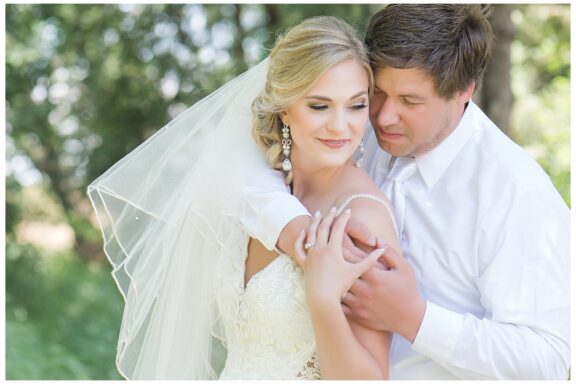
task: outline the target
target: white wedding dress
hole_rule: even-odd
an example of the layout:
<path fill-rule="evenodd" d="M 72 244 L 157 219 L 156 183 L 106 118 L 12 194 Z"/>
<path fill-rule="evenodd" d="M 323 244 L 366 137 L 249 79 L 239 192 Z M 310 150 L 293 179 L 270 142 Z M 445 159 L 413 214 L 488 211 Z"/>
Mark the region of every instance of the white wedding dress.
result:
<path fill-rule="evenodd" d="M 219 271 L 219 281 L 220 285 L 217 300 L 226 336 L 227 359 L 223 370 L 220 375 L 219 379 L 321 379 L 320 368 L 316 353 L 316 347 L 312 324 L 306 301 L 303 275 L 302 271 L 290 255 L 284 254 L 278 255 L 269 265 L 252 276 L 244 288 L 244 277 L 248 240 L 245 236 L 236 242 L 238 248 L 230 252 L 231 258 L 230 262 L 223 263 Z M 360 197 L 368 198 L 383 203 L 389 210 L 388 203 L 374 196 L 365 194 L 358 194 L 349 197 L 338 209 L 338 215 L 351 200 Z"/>

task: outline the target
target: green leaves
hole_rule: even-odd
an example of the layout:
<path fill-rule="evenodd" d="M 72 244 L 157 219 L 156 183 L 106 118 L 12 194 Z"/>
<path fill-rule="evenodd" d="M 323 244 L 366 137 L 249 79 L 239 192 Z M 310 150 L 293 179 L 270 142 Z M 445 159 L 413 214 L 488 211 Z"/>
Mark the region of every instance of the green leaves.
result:
<path fill-rule="evenodd" d="M 84 263 L 75 255 L 42 256 L 32 246 L 7 244 L 6 339 L 6 371 L 8 379 L 120 379 L 114 363 L 123 302 L 107 267 L 92 263 Z"/>

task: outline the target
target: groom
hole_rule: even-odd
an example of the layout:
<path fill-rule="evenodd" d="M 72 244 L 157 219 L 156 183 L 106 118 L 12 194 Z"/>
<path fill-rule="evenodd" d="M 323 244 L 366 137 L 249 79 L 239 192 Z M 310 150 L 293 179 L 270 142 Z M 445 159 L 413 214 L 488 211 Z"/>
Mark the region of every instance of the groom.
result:
<path fill-rule="evenodd" d="M 527 154 L 504 135 L 470 99 L 488 61 L 492 38 L 489 22 L 479 5 L 433 4 L 388 5 L 372 17 L 366 37 L 375 76 L 376 90 L 369 108 L 373 130 L 366 138 L 365 169 L 389 193 L 401 234 L 404 259 L 390 250 L 383 256 L 390 270 L 373 268 L 354 284 L 343 300 L 346 314 L 370 327 L 395 333 L 391 354 L 391 379 L 567 379 L 569 363 L 570 214 L 568 209 L 544 172 Z M 286 191 L 281 176 L 272 172 L 245 189 L 249 208 L 243 222 L 251 233 L 270 249 L 276 246 L 290 254 L 297 234 L 311 222 L 306 210 Z M 362 242 L 369 242 L 359 223 L 352 223 L 348 233 Z M 359 250 L 349 247 L 349 257 L 361 257 Z"/>

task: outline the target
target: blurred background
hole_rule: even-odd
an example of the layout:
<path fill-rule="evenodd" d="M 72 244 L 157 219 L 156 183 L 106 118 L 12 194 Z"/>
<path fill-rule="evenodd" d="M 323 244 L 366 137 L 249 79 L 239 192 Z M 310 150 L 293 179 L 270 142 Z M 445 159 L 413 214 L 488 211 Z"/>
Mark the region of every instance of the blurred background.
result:
<path fill-rule="evenodd" d="M 337 15 L 363 31 L 371 15 L 384 5 L 306 4 L 142 5 L 6 4 L 6 379 L 119 379 L 114 361 L 123 303 L 110 274 L 111 270 L 102 249 L 101 238 L 85 191 L 88 184 L 105 170 L 190 105 L 264 58 L 278 34 L 306 17 L 318 15 Z M 475 97 L 482 108 L 515 141 L 525 148 L 546 170 L 568 205 L 570 205 L 570 5 L 495 5 L 491 20 L 496 36 L 492 62 Z"/>

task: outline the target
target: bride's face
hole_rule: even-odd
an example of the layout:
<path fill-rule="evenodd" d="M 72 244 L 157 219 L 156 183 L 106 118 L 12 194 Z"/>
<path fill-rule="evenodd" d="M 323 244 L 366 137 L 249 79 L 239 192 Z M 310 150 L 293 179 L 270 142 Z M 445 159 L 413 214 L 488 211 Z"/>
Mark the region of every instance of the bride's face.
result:
<path fill-rule="evenodd" d="M 368 119 L 368 109 L 369 97 L 368 92 L 369 82 L 367 73 L 360 63 L 355 60 L 347 60 L 333 66 L 321 76 L 307 94 L 288 108 L 282 117 L 284 122 L 288 123 L 292 140 L 291 151 L 291 159 L 293 166 L 311 171 L 318 170 L 323 168 L 340 166 L 350 159 L 356 150 L 363 135 Z"/>

